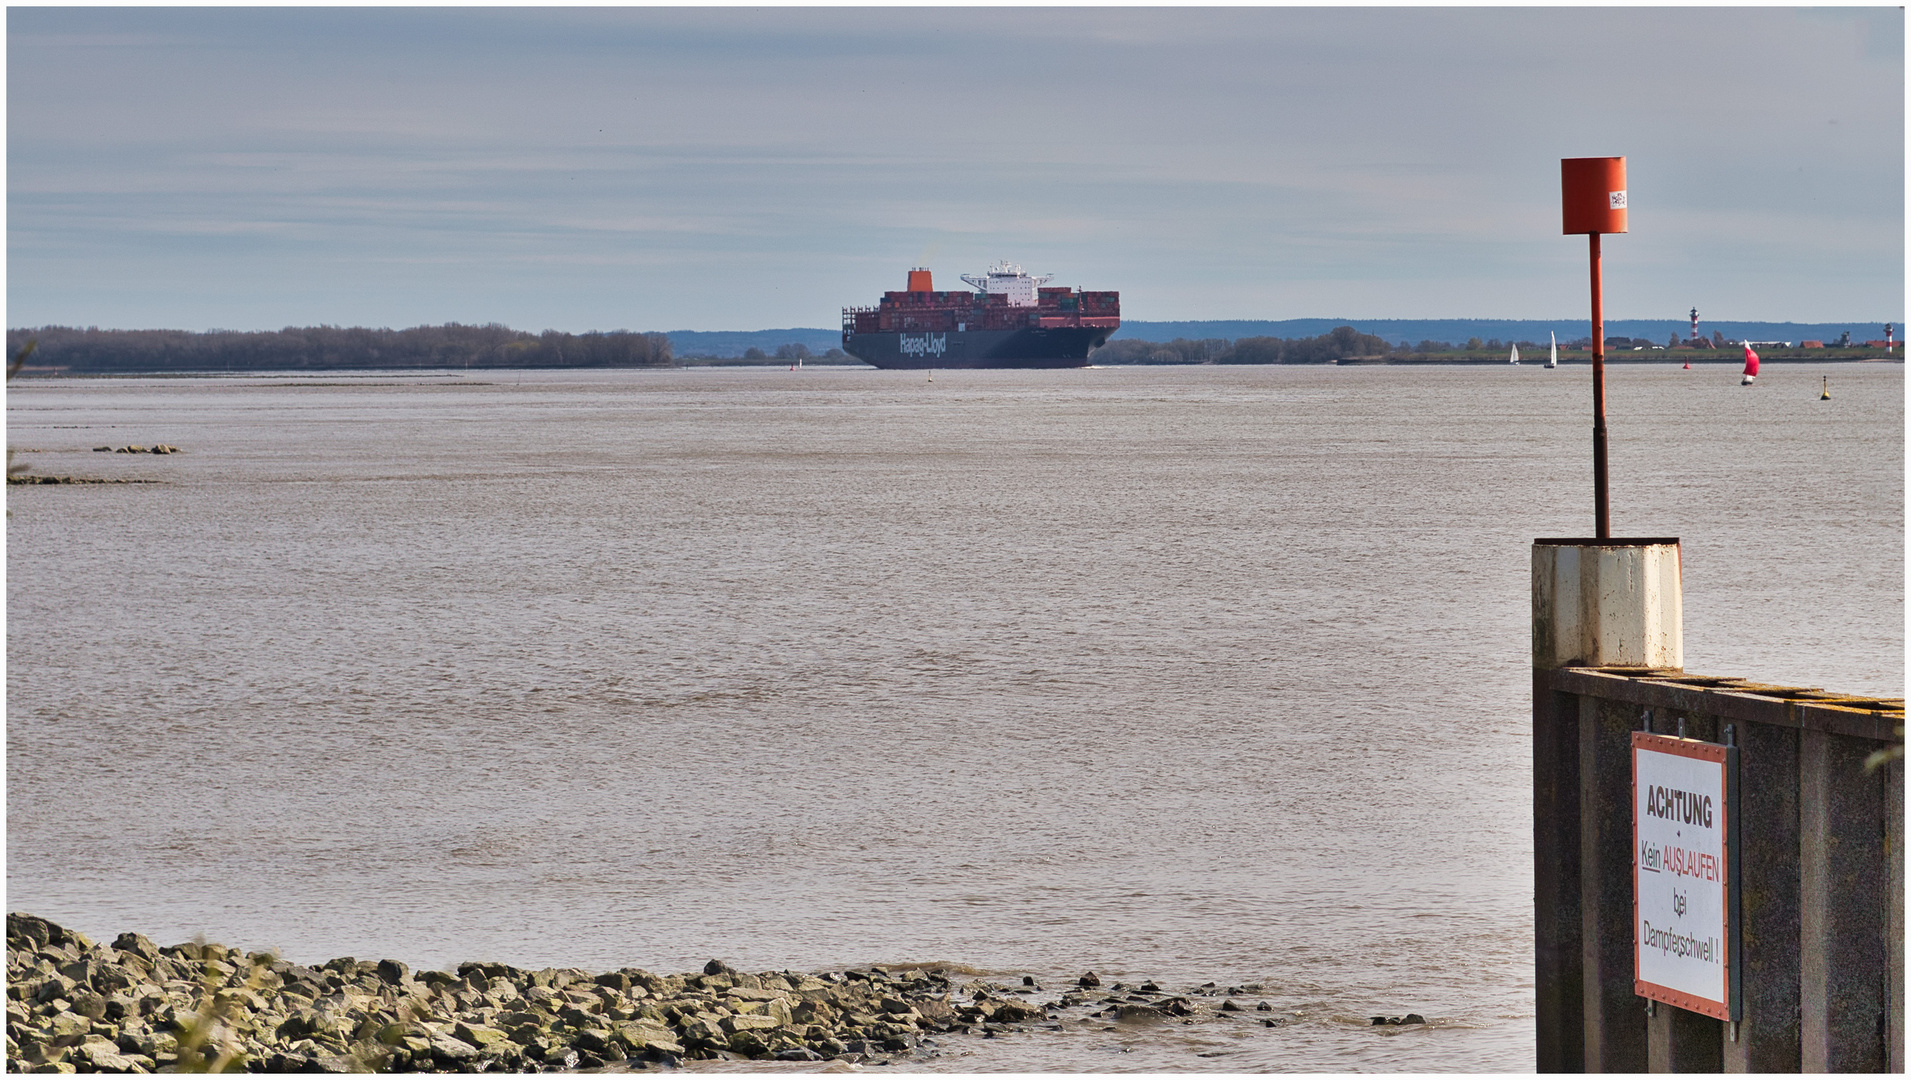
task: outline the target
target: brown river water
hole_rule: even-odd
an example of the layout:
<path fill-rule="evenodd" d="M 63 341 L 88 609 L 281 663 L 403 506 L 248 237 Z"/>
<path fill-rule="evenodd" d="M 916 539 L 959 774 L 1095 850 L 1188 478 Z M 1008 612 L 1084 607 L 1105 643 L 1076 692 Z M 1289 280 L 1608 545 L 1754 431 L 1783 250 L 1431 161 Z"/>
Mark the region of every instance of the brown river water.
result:
<path fill-rule="evenodd" d="M 1591 532 L 1589 369 L 1524 367 L 1186 367 L 1029 372 L 734 369 L 27 380 L 8 388 L 8 440 L 34 472 L 161 483 L 10 487 L 7 528 L 7 904 L 103 937 L 135 929 L 165 944 L 197 935 L 310 963 L 337 956 L 686 971 L 715 956 L 747 971 L 939 962 L 1056 989 L 1082 972 L 1170 987 L 1256 983 L 1286 1025 L 1227 1020 L 1152 1029 L 1083 1023 L 994 1039 L 948 1037 L 927 1070 L 1513 1071 L 1532 1068 L 1528 542 Z M 1904 694 L 1904 384 L 1900 364 L 1772 365 L 1751 389 L 1729 367 L 1614 366 L 1610 379 L 1614 531 L 1684 538 L 1687 669 L 1882 695 Z M 176 444 L 173 456 L 93 453 L 94 445 Z M 1368 1016 L 1412 1011 L 1428 1026 L 1373 1029 Z"/>

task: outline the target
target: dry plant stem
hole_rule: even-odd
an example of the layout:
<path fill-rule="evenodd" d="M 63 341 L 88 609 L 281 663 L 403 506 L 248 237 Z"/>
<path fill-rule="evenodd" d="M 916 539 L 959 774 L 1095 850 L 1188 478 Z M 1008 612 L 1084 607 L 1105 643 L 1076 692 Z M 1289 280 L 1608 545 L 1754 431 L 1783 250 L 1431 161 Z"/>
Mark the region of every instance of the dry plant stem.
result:
<path fill-rule="evenodd" d="M 248 957 L 249 972 L 241 990 L 221 990 L 221 979 L 211 960 L 203 965 L 201 1000 L 193 1020 L 179 1035 L 178 1064 L 180 1071 L 222 1073 L 236 1061 L 243 1065 L 243 1053 L 235 1033 L 225 1022 L 235 999 L 258 988 L 267 964 Z M 208 1063 L 201 1048 L 216 1039 L 219 1054 Z"/>

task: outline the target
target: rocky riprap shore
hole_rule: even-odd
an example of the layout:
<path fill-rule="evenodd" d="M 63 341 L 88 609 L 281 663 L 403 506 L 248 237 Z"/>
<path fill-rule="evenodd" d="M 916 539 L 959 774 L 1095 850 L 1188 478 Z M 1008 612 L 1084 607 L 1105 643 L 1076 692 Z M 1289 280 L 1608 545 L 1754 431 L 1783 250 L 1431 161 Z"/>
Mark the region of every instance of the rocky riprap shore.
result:
<path fill-rule="evenodd" d="M 1275 1028 L 1287 1020 L 1266 1002 L 1238 1004 L 1261 987 L 1204 985 L 1176 994 L 1149 983 L 1103 987 L 1092 971 L 1047 1002 L 1032 977 L 1015 986 L 968 979 L 937 968 L 743 974 L 713 959 L 700 973 L 661 976 L 633 968 L 595 974 L 577 969 L 524 970 L 496 963 L 462 963 L 456 972 L 412 972 L 402 962 L 337 958 L 315 968 L 199 941 L 160 948 L 138 933 L 121 934 L 109 947 L 33 915 L 8 914 L 7 1064 L 9 1071 L 415 1071 L 460 1072 L 669 1067 L 688 1057 L 885 1064 L 899 1057 L 934 1056 L 941 1036 L 996 1034 L 1073 1023 L 1235 1021 Z"/>

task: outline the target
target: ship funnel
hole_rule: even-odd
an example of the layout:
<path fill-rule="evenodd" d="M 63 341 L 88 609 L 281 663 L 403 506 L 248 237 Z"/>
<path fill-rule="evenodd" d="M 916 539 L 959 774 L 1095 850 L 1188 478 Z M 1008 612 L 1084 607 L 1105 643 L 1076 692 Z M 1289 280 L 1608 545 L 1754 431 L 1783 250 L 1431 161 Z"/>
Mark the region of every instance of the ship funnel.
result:
<path fill-rule="evenodd" d="M 931 271 L 925 268 L 912 268 L 908 273 L 908 292 L 933 292 Z"/>

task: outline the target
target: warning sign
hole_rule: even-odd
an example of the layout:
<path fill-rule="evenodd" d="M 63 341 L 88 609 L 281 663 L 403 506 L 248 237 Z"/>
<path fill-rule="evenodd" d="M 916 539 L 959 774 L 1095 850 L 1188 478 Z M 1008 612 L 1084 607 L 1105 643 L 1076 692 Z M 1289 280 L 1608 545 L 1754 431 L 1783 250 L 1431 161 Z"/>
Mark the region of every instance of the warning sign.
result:
<path fill-rule="evenodd" d="M 1735 814 L 1736 808 L 1736 749 L 1730 746 L 1644 733 L 1632 734 L 1634 852 L 1635 994 L 1721 1019 L 1735 1020 L 1737 1007 Z"/>

